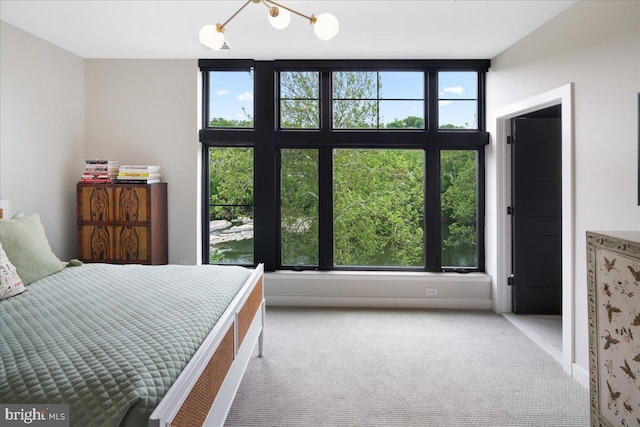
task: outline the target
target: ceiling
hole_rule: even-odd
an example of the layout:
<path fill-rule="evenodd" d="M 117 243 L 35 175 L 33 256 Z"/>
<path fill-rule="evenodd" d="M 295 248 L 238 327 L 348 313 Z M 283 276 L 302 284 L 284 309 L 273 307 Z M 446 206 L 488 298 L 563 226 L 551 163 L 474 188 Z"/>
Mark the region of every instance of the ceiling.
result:
<path fill-rule="evenodd" d="M 227 1 L 116 0 L 60 1 L 0 0 L 0 19 L 85 58 L 239 58 L 265 60 L 278 59 L 450 59 L 492 58 L 576 2 L 578 0 L 425 0 L 403 1 L 398 0 L 342 1 L 280 1 L 285 5 L 308 15 L 329 12 L 339 18 L 340 34 L 327 42 L 316 38 L 306 19 L 293 15 L 290 27 L 276 31 L 267 21 L 267 10 L 263 5 L 251 3 L 226 27 L 226 38 L 231 50 L 211 51 L 198 42 L 199 29 L 204 25 L 224 22 L 243 4 L 243 0 Z"/>

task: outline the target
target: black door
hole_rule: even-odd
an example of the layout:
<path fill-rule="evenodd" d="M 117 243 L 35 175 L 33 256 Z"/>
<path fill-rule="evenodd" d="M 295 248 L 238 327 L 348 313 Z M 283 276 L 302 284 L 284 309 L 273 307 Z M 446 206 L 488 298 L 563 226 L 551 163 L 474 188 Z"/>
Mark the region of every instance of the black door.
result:
<path fill-rule="evenodd" d="M 512 262 L 513 275 L 512 312 L 519 314 L 561 314 L 562 286 L 562 255 L 561 251 L 562 215 L 562 205 L 561 120 L 557 118 L 514 118 L 512 122 Z"/>

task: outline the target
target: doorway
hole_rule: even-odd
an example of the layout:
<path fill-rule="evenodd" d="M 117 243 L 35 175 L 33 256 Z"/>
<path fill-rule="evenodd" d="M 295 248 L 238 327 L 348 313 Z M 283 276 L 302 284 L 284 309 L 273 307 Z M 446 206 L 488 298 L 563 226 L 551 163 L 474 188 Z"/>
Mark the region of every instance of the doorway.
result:
<path fill-rule="evenodd" d="M 511 134 L 508 140 L 511 151 L 511 205 L 509 209 L 511 220 L 511 263 L 512 269 L 508 284 L 512 287 L 512 310 L 513 314 L 544 315 L 562 315 L 562 143 L 561 104 L 516 117 L 511 119 Z"/>
<path fill-rule="evenodd" d="M 496 247 L 494 299 L 496 312 L 511 313 L 512 289 L 507 283 L 511 270 L 511 220 L 506 208 L 510 205 L 511 185 L 510 173 L 511 167 L 510 151 L 506 143 L 511 127 L 510 119 L 560 104 L 562 127 L 562 161 L 562 296 L 562 366 L 564 371 L 575 378 L 586 387 L 589 380 L 588 373 L 574 364 L 574 332 L 575 312 L 574 308 L 575 290 L 574 276 L 575 238 L 573 183 L 573 87 L 571 83 L 497 109 L 492 112 L 492 116 L 495 121 L 495 167 L 497 191 L 495 202 Z"/>

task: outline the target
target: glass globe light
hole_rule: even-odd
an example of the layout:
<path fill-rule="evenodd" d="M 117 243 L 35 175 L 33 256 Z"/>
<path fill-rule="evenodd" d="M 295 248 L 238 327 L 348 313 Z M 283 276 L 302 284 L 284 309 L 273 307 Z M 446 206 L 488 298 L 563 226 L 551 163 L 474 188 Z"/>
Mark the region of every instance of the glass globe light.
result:
<path fill-rule="evenodd" d="M 201 28 L 199 35 L 199 39 L 202 44 L 214 50 L 220 50 L 224 44 L 224 33 L 217 30 L 217 27 L 214 25 L 206 25 Z"/>
<path fill-rule="evenodd" d="M 289 11 L 282 8 L 273 7 L 269 9 L 269 13 L 268 18 L 270 23 L 274 28 L 278 29 L 282 29 L 286 28 L 289 24 L 291 19 L 291 15 Z"/>
<path fill-rule="evenodd" d="M 339 23 L 337 19 L 334 15 L 327 13 L 322 13 L 316 17 L 316 21 L 314 25 L 314 31 L 317 37 L 322 40 L 326 41 L 334 37 L 338 33 L 339 29 Z"/>

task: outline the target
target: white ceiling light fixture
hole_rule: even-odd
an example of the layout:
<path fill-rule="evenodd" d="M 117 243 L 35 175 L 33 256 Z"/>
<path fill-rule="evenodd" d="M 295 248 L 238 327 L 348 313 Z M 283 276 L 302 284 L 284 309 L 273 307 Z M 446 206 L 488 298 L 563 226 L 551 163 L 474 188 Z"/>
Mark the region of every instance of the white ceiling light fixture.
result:
<path fill-rule="evenodd" d="M 214 25 L 209 24 L 202 27 L 199 33 L 199 39 L 202 44 L 214 50 L 221 50 L 225 44 L 225 35 L 226 25 L 233 19 L 250 3 L 263 3 L 268 9 L 268 19 L 272 26 L 277 29 L 284 29 L 289 25 L 291 18 L 291 12 L 308 20 L 310 24 L 314 26 L 314 32 L 319 39 L 326 41 L 334 37 L 339 32 L 339 25 L 338 21 L 334 15 L 327 13 L 323 13 L 316 17 L 315 15 L 308 16 L 290 8 L 270 0 L 247 0 L 233 15 L 222 24 L 218 23 Z"/>

